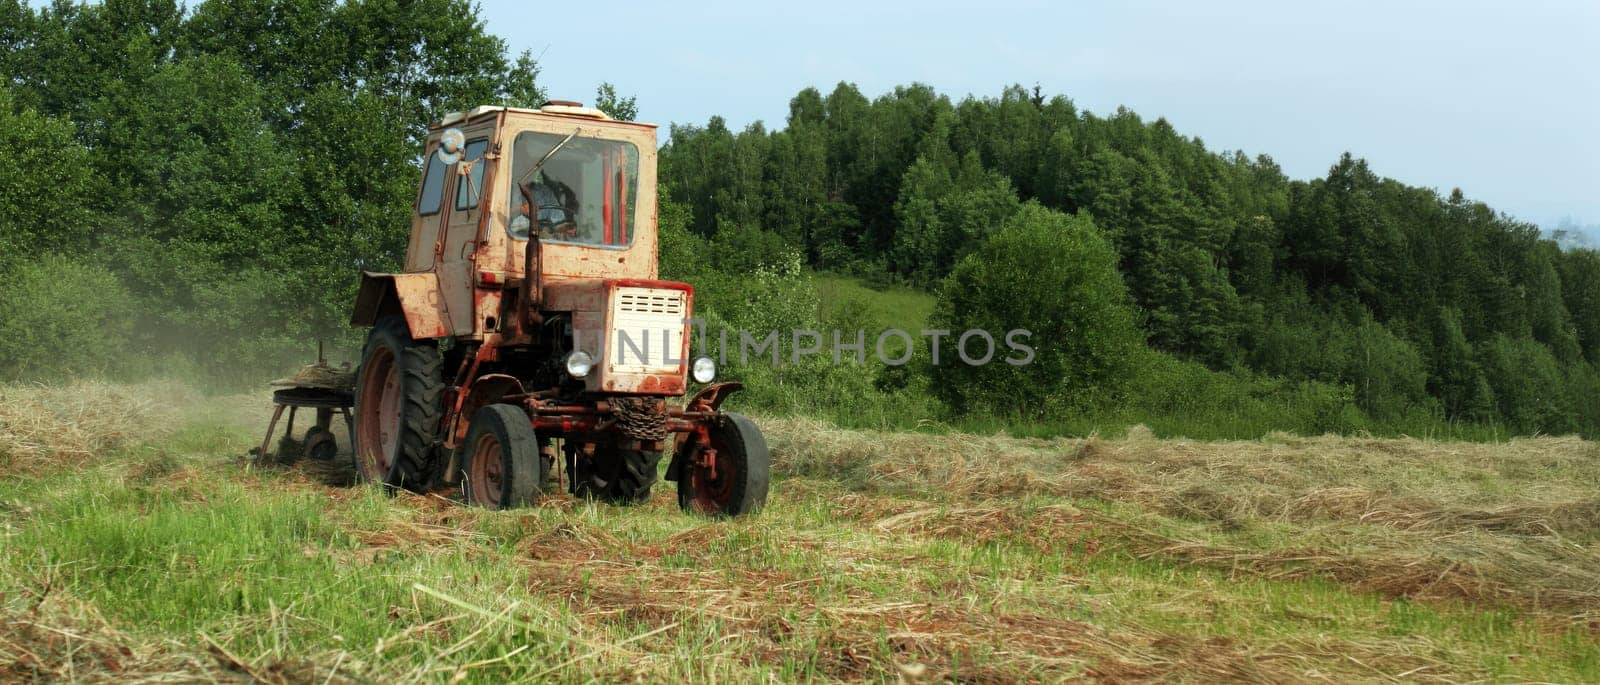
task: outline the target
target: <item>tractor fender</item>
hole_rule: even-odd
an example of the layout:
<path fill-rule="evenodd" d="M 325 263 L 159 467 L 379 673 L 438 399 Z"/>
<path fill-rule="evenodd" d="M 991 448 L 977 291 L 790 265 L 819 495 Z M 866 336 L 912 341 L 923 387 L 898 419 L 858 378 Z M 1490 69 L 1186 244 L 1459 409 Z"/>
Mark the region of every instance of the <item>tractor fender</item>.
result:
<path fill-rule="evenodd" d="M 448 314 L 439 288 L 437 275 L 432 272 L 389 274 L 364 271 L 351 320 L 352 326 L 369 327 L 385 316 L 403 315 L 413 338 L 418 339 L 440 338 L 449 335 Z"/>
<path fill-rule="evenodd" d="M 704 411 L 720 415 L 720 405 L 729 395 L 743 388 L 742 382 L 721 382 L 711 384 L 696 392 L 685 404 L 685 410 Z M 665 480 L 674 482 L 678 480 L 682 473 L 689 453 L 695 450 L 698 445 L 696 437 L 699 431 L 680 433 L 675 438 L 673 455 L 665 475 Z"/>

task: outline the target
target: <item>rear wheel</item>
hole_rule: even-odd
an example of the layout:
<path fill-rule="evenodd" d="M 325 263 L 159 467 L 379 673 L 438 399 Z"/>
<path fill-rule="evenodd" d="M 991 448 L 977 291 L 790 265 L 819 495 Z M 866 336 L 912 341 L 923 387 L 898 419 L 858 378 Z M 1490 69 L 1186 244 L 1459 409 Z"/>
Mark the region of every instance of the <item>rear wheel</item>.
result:
<path fill-rule="evenodd" d="M 533 504 L 542 496 L 544 485 L 550 476 L 548 463 L 541 457 L 537 438 L 526 413 L 515 405 L 495 404 L 480 408 L 472 417 L 466 439 L 458 449 L 464 452 L 462 461 L 466 469 L 465 488 L 466 499 L 470 504 L 491 509 L 510 509 Z"/>
<path fill-rule="evenodd" d="M 684 448 L 692 450 L 683 466 L 683 473 L 678 479 L 678 500 L 683 510 L 714 516 L 739 516 L 755 512 L 763 506 L 768 492 L 770 460 L 768 448 L 760 431 L 751 420 L 741 414 L 725 413 L 717 418 L 709 430 L 709 444 L 697 445 L 691 440 Z"/>
<path fill-rule="evenodd" d="M 574 495 L 625 505 L 648 501 L 653 487 L 658 478 L 658 467 L 662 452 L 602 447 L 589 459 L 578 458 L 575 463 L 569 460 L 569 473 L 573 474 Z"/>
<path fill-rule="evenodd" d="M 430 452 L 436 438 L 440 416 L 440 399 L 443 388 L 440 353 L 434 341 L 413 339 L 403 317 L 391 316 L 381 320 L 370 330 L 363 354 L 354 401 L 355 425 L 353 451 L 357 474 L 364 481 L 381 483 L 387 487 L 420 491 L 426 487 L 429 474 Z"/>

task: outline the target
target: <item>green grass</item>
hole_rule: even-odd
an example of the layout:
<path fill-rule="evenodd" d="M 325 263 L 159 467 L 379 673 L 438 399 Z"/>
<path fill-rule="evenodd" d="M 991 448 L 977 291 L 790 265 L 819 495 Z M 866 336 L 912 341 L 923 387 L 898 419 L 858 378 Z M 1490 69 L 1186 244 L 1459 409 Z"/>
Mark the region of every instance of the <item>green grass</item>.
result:
<path fill-rule="evenodd" d="M 1347 550 L 1352 567 L 1395 544 L 1429 559 L 1477 539 L 1523 556 L 1543 554 L 1542 535 L 1402 528 L 1329 511 L 1307 518 L 1271 503 L 1301 501 L 1330 487 L 1394 488 L 1378 508 L 1477 507 L 1460 525 L 1477 526 L 1503 508 L 1570 502 L 1600 477 L 1587 460 L 1595 446 L 1575 441 L 1496 446 L 1387 441 L 1206 444 L 1047 442 L 993 438 L 858 434 L 808 422 L 765 420 L 779 472 L 768 508 L 757 517 L 718 523 L 678 512 L 666 488 L 644 507 L 618 508 L 557 498 L 529 511 L 489 512 L 422 497 L 389 498 L 372 489 L 326 487 L 305 471 L 249 470 L 240 458 L 260 429 L 259 401 L 224 399 L 70 468 L 36 466 L 0 480 L 0 680 L 30 672 L 57 679 L 116 680 L 179 674 L 207 678 L 242 670 L 264 681 L 691 681 L 960 679 L 1010 681 L 1071 678 L 1186 680 L 1600 680 L 1600 643 L 1570 609 L 1439 593 L 1382 589 L 1362 576 L 1207 558 L 1217 550 L 1256 554 L 1295 549 Z M 1176 513 L 1198 482 L 1229 500 L 1213 514 Z M 1561 529 L 1568 545 L 1592 550 L 1593 535 L 1542 510 L 1520 515 Z M 1202 546 L 1193 552 L 1171 548 L 1173 539 Z"/>
<path fill-rule="evenodd" d="M 818 273 L 813 276 L 820 302 L 822 319 L 826 321 L 850 307 L 859 306 L 870 336 L 887 329 L 905 330 L 914 336 L 919 336 L 934 308 L 935 298 L 931 293 L 909 287 L 896 285 L 875 288 L 865 285 L 857 278 L 827 273 Z"/>

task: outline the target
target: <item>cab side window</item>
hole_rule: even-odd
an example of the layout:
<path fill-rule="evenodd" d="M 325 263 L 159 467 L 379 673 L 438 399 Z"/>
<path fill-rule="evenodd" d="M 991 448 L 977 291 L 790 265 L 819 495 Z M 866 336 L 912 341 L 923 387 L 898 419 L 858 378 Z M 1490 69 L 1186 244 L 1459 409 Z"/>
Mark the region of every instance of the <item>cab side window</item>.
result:
<path fill-rule="evenodd" d="M 467 210 L 477 207 L 483 193 L 484 164 L 480 163 L 489 143 L 485 138 L 467 142 L 461 164 L 470 164 L 470 170 L 467 175 L 458 180 L 455 204 L 455 210 Z"/>
<path fill-rule="evenodd" d="M 436 154 L 428 154 L 425 172 L 417 207 L 418 214 L 424 216 L 436 214 L 440 211 L 442 204 L 442 195 L 445 178 L 446 166 L 438 159 Z"/>

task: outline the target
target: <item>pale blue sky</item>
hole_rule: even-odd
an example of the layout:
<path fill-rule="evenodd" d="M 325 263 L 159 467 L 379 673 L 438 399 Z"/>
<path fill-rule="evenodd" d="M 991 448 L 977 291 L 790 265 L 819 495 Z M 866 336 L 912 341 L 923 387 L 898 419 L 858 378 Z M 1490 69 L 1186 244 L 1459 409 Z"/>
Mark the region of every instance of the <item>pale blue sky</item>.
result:
<path fill-rule="evenodd" d="M 855 82 L 870 98 L 912 80 L 928 83 L 952 97 L 997 95 L 1005 84 L 1019 83 L 1070 96 L 1082 108 L 1105 114 L 1124 104 L 1149 119 L 1165 115 L 1181 133 L 1202 137 L 1210 148 L 1270 154 L 1296 179 L 1322 175 L 1343 150 L 1368 158 L 1377 172 L 1414 184 L 1463 191 L 1517 217 L 1549 226 L 1569 214 L 1581 223 L 1600 224 L 1600 1 L 1294 2 L 1260 0 L 1079 2 L 882 2 L 819 0 L 804 3 L 526 2 L 486 0 L 482 8 L 490 31 L 541 56 L 543 83 L 554 97 L 592 102 L 595 83 L 608 80 L 639 99 L 642 120 L 702 124 L 715 113 L 737 128 L 756 120 L 781 128 L 790 98 L 805 85 L 828 91 L 840 80 Z"/>

